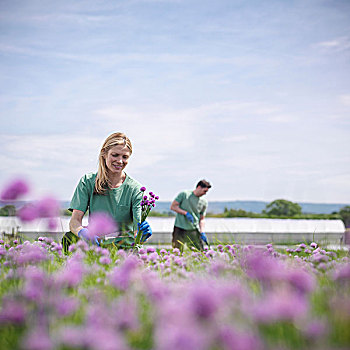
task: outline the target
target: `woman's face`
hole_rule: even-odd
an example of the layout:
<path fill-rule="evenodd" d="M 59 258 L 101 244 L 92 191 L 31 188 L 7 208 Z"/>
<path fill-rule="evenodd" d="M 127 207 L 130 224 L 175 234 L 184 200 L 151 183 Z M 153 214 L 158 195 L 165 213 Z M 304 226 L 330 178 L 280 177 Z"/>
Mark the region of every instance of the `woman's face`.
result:
<path fill-rule="evenodd" d="M 109 149 L 105 158 L 107 168 L 111 174 L 120 174 L 124 169 L 128 163 L 131 154 L 129 149 L 125 146 L 121 145 L 117 145 Z"/>

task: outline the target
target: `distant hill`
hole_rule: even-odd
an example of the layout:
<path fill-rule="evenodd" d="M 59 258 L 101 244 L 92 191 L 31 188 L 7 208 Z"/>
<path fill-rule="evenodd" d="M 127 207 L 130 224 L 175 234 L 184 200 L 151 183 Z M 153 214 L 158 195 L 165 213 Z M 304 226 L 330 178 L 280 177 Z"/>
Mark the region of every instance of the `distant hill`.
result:
<path fill-rule="evenodd" d="M 224 213 L 225 208 L 230 209 L 240 209 L 256 213 L 261 213 L 266 207 L 269 202 L 259 201 L 244 201 L 239 200 L 235 201 L 210 201 L 208 204 L 208 208 L 207 212 L 215 214 Z M 298 203 L 302 208 L 302 212 L 306 214 L 330 214 L 334 212 L 338 212 L 340 209 L 349 204 L 340 204 Z M 170 211 L 170 206 L 171 202 L 157 202 L 154 210 L 160 212 L 166 212 Z"/>
<path fill-rule="evenodd" d="M 210 201 L 208 205 L 208 211 L 214 214 L 218 214 L 224 212 L 225 208 L 230 209 L 240 209 L 256 213 L 261 213 L 266 206 L 269 202 L 261 201 L 248 201 L 239 200 L 235 201 Z M 330 214 L 333 212 L 337 212 L 345 206 L 350 204 L 343 204 L 311 203 L 298 203 L 302 208 L 302 212 L 306 214 Z M 171 202 L 165 201 L 158 201 L 154 210 L 161 213 L 166 213 L 170 211 Z M 18 209 L 27 203 L 23 201 L 13 202 L 8 202 L 0 201 L 0 207 L 10 204 L 15 205 Z M 61 201 L 61 205 L 62 209 L 68 209 L 70 201 Z"/>

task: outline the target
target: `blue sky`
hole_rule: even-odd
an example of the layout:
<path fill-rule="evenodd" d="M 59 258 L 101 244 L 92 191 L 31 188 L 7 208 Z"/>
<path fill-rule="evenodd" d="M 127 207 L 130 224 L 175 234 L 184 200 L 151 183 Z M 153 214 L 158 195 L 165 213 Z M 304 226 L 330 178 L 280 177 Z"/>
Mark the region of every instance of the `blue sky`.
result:
<path fill-rule="evenodd" d="M 0 186 L 17 174 L 27 178 L 32 185 L 31 198 L 51 193 L 60 199 L 69 200 L 79 179 L 84 173 L 96 171 L 99 148 L 109 133 L 123 130 L 131 139 L 135 148 L 126 172 L 165 200 L 172 200 L 181 189 L 192 189 L 200 178 L 207 178 L 214 186 L 207 196 L 208 200 L 272 200 L 280 198 L 303 202 L 350 203 L 350 4 L 349 0 L 329 1 L 325 0 L 213 1 L 200 0 L 42 1 L 0 1 L 0 126 Z"/>

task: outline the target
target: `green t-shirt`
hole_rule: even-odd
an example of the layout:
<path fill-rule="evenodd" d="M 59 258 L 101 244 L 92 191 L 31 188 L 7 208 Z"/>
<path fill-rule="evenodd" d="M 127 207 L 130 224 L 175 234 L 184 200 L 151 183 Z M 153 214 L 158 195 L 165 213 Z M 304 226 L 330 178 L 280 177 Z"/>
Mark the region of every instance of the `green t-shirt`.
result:
<path fill-rule="evenodd" d="M 177 213 L 174 226 L 187 230 L 199 229 L 199 221 L 201 216 L 205 216 L 207 207 L 207 202 L 204 198 L 195 196 L 191 190 L 187 190 L 179 193 L 175 200 L 180 204 L 180 208 L 192 214 L 194 218 L 194 222 L 193 224 L 185 217 L 187 216 Z"/>
<path fill-rule="evenodd" d="M 96 180 L 97 173 L 90 173 L 83 176 L 78 183 L 71 201 L 69 210 L 77 209 L 82 211 L 85 213 L 89 208 L 89 213 L 91 214 L 95 212 L 106 212 L 112 216 L 118 225 L 119 231 L 135 231 L 137 228 L 137 223 L 141 221 L 141 208 L 140 203 L 142 199 L 142 193 L 140 192 L 141 184 L 126 174 L 126 178 L 121 186 L 117 188 L 107 190 L 106 195 L 102 195 L 94 194 L 95 178 Z"/>

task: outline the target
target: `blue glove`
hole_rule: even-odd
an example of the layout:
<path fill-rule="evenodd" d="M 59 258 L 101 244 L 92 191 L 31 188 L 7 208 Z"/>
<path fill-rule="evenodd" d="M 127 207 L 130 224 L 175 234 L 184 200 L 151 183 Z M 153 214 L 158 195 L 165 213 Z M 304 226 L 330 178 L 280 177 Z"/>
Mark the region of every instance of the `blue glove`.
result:
<path fill-rule="evenodd" d="M 138 234 L 141 230 L 142 232 L 141 243 L 144 243 L 152 234 L 152 230 L 148 222 L 146 221 L 145 221 L 140 224 L 139 222 L 138 225 Z"/>
<path fill-rule="evenodd" d="M 206 235 L 205 232 L 201 232 L 200 236 L 201 234 L 201 238 L 208 246 L 208 240 Z"/>
<path fill-rule="evenodd" d="M 99 245 L 99 244 L 98 240 L 96 236 L 92 238 L 90 238 L 89 232 L 87 228 L 83 228 L 78 232 L 78 236 L 82 239 L 87 242 L 90 242 L 96 244 L 98 247 Z"/>
<path fill-rule="evenodd" d="M 185 215 L 188 220 L 192 223 L 194 223 L 194 219 L 191 213 L 187 212 Z"/>

